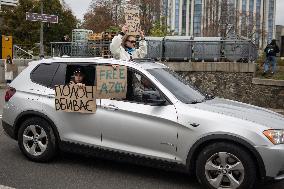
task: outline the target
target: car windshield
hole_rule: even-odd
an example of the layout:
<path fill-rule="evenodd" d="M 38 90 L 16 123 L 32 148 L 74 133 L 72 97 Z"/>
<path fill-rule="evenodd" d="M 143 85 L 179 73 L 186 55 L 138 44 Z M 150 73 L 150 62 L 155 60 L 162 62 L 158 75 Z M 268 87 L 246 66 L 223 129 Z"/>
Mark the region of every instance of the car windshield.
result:
<path fill-rule="evenodd" d="M 152 75 L 164 86 L 173 94 L 175 95 L 177 99 L 184 103 L 188 104 L 197 103 L 203 102 L 206 98 L 206 96 L 202 94 L 199 90 L 194 87 L 187 81 L 181 77 L 175 72 L 167 68 L 156 68 L 154 69 L 148 69 L 148 72 Z"/>

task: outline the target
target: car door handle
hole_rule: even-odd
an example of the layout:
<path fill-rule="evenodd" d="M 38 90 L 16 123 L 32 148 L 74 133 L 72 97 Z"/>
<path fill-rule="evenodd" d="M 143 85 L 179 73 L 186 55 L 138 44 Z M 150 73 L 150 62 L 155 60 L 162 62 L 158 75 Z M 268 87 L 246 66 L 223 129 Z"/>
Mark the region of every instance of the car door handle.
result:
<path fill-rule="evenodd" d="M 47 97 L 50 98 L 55 98 L 55 94 L 48 94 Z"/>
<path fill-rule="evenodd" d="M 114 105 L 108 105 L 107 106 L 103 106 L 101 107 L 108 110 L 112 110 L 115 111 L 120 109 Z"/>

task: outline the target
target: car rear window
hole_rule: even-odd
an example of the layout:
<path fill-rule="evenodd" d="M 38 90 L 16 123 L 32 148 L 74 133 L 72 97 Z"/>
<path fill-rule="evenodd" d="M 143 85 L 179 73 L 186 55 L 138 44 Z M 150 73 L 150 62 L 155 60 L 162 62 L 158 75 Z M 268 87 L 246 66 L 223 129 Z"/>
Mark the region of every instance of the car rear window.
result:
<path fill-rule="evenodd" d="M 36 83 L 47 87 L 52 88 L 51 86 L 53 78 L 59 66 L 59 64 L 39 64 L 31 73 L 31 80 Z"/>

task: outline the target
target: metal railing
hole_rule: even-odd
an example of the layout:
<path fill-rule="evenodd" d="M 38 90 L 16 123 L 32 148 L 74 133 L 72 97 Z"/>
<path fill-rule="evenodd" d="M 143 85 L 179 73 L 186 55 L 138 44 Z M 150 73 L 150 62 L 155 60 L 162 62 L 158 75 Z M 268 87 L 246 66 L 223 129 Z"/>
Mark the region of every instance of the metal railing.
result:
<path fill-rule="evenodd" d="M 198 62 L 207 61 L 217 61 L 240 62 L 254 62 L 258 57 L 258 51 L 255 45 L 251 41 L 245 40 L 218 40 L 214 41 L 180 40 L 166 40 L 163 38 L 153 40 L 147 39 L 147 46 L 148 52 L 146 58 L 165 61 L 194 61 Z M 111 53 L 109 50 L 110 41 L 101 41 L 99 42 L 76 43 L 70 42 L 67 43 L 63 42 L 55 42 L 51 43 L 51 56 L 55 57 L 59 57 L 65 55 L 72 57 L 96 57 L 100 56 L 105 57 L 111 57 Z"/>
<path fill-rule="evenodd" d="M 91 57 L 106 56 L 104 57 L 110 56 L 111 52 L 110 54 L 109 48 L 110 42 L 102 42 L 98 43 L 94 42 L 83 43 L 73 42 L 52 42 L 51 45 L 51 56 L 54 57 L 60 57 L 65 55 L 73 57 Z"/>
<path fill-rule="evenodd" d="M 34 57 L 32 53 L 27 51 L 28 50 L 25 50 L 21 47 L 17 45 L 13 45 L 13 58 L 16 59 L 33 59 L 33 57 Z"/>

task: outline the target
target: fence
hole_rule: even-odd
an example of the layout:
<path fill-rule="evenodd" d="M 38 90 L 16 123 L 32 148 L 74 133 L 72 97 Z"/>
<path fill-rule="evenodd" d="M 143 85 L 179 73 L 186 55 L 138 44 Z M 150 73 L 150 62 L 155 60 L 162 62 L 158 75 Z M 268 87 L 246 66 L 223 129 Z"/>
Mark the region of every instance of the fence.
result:
<path fill-rule="evenodd" d="M 157 60 L 170 61 L 194 61 L 198 62 L 203 61 L 209 61 L 248 62 L 254 62 L 258 58 L 258 54 L 257 49 L 254 44 L 250 41 L 244 40 L 217 40 L 213 41 L 205 40 L 196 40 L 188 39 L 190 40 L 182 39 L 182 40 L 162 38 L 146 38 L 147 42 L 148 53 L 146 58 L 149 58 Z M 81 43 L 67 42 L 69 43 L 61 42 L 55 42 L 51 43 L 51 56 L 61 56 L 66 55 L 72 57 L 95 57 L 99 56 L 106 57 L 112 57 L 109 49 L 110 41 L 104 41 L 96 42 Z"/>

